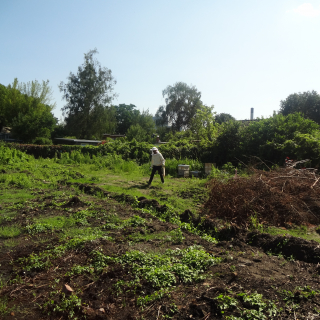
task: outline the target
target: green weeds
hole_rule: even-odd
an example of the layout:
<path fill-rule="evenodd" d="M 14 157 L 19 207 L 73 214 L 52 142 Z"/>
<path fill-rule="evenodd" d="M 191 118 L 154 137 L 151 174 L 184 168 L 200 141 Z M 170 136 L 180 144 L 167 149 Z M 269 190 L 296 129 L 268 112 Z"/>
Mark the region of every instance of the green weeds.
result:
<path fill-rule="evenodd" d="M 142 309 L 146 306 L 158 300 L 160 300 L 164 298 L 165 297 L 170 297 L 170 292 L 173 290 L 169 288 L 160 288 L 162 289 L 153 292 L 152 294 L 141 297 L 141 296 L 137 298 L 137 305 L 141 307 Z"/>
<path fill-rule="evenodd" d="M 297 287 L 293 290 L 295 291 L 285 290 L 280 290 L 279 292 L 283 297 L 283 299 L 287 304 L 298 303 L 303 300 L 313 299 L 316 295 L 319 295 L 320 291 L 316 290 L 314 290 L 308 286 L 303 286 L 305 287 Z"/>
<path fill-rule="evenodd" d="M 0 316 L 4 316 L 8 314 L 14 310 L 13 306 L 12 308 L 9 308 L 8 305 L 8 298 L 4 296 L 5 297 L 0 297 Z"/>
<path fill-rule="evenodd" d="M 65 315 L 70 319 L 77 319 L 75 316 L 77 311 L 79 311 L 82 304 L 81 299 L 74 294 L 72 294 L 68 297 L 62 292 L 53 292 L 51 295 L 51 299 L 46 302 L 41 306 L 40 307 L 44 311 L 48 311 L 48 315 L 52 314 L 51 313 L 51 312 Z"/>
<path fill-rule="evenodd" d="M 104 268 L 111 262 L 119 263 L 130 267 L 135 278 L 143 279 L 149 283 L 153 288 L 166 288 L 175 285 L 177 282 L 176 276 L 178 276 L 179 280 L 184 283 L 190 283 L 202 280 L 205 278 L 201 275 L 209 267 L 220 262 L 220 258 L 216 258 L 204 251 L 202 247 L 198 246 L 193 246 L 186 249 L 180 250 L 167 250 L 164 254 L 146 253 L 135 250 L 128 252 L 122 256 L 117 258 L 105 257 L 97 250 L 94 254 L 96 260 L 99 256 L 99 267 Z"/>
<path fill-rule="evenodd" d="M 227 312 L 237 311 L 235 312 L 240 315 L 240 317 L 232 316 L 225 316 L 224 319 L 229 320 L 256 320 L 273 319 L 282 309 L 277 308 L 276 304 L 271 301 L 264 299 L 262 295 L 255 292 L 250 294 L 244 292 L 236 294 L 229 290 L 229 294 L 221 294 L 214 298 L 217 302 L 217 306 L 220 310 L 221 314 L 223 315 Z"/>
<path fill-rule="evenodd" d="M 21 233 L 22 232 L 20 228 L 16 226 L 2 226 L 4 227 L 0 227 L 0 238 L 11 238 L 19 236 Z"/>

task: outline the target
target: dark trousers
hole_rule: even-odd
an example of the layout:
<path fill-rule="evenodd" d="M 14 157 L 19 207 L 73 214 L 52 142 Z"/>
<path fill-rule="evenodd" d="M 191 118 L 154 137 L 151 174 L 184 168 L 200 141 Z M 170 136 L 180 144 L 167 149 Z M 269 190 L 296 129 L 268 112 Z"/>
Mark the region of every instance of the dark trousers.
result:
<path fill-rule="evenodd" d="M 151 184 L 155 173 L 156 173 L 157 170 L 159 174 L 161 179 L 162 183 L 164 183 L 164 180 L 162 170 L 162 166 L 153 166 L 152 171 L 148 184 Z"/>

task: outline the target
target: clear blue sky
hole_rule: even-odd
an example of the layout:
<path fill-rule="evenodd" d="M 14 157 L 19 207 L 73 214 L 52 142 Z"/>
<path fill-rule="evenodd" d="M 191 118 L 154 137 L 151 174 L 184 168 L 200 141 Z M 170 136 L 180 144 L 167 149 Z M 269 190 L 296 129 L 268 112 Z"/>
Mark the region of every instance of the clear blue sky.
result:
<path fill-rule="evenodd" d="M 140 110 L 147 109 L 154 114 L 159 106 L 164 104 L 161 90 L 179 81 L 196 86 L 202 94 L 202 102 L 207 105 L 214 105 L 217 113 L 229 113 L 238 119 L 250 118 L 250 108 L 254 108 L 256 117 L 272 115 L 273 111 L 279 109 L 280 100 L 284 100 L 291 93 L 313 90 L 320 92 L 320 0 L 306 2 L 294 0 L 165 0 L 158 1 L 146 0 L 0 0 L 0 83 L 6 85 L 11 84 L 16 76 L 20 82 L 49 80 L 54 92 L 54 99 L 57 104 L 54 113 L 59 119 L 64 102 L 58 88 L 60 81 L 66 82 L 70 72 L 76 72 L 79 65 L 83 63 L 84 53 L 97 47 L 99 53 L 96 57 L 102 65 L 110 69 L 117 81 L 115 91 L 120 95 L 114 104 L 135 104 Z"/>

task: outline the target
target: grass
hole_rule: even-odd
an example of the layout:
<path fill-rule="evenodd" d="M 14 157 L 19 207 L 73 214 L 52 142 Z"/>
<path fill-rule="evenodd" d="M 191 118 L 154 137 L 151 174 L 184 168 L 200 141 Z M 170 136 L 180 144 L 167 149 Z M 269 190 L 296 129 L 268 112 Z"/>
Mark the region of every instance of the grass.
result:
<path fill-rule="evenodd" d="M 11 203 L 22 202 L 28 200 L 33 199 L 36 197 L 34 195 L 30 194 L 30 192 L 26 190 L 17 190 L 7 189 L 3 188 L 5 189 L 1 189 L 0 194 L 0 203 Z"/>
<path fill-rule="evenodd" d="M 108 233 L 104 231 L 99 228 L 87 227 L 72 227 L 70 228 L 66 228 L 64 229 L 62 234 L 60 235 L 61 239 L 67 239 L 83 237 L 89 238 L 92 237 L 92 239 L 100 238 L 107 235 Z"/>
<path fill-rule="evenodd" d="M 298 227 L 299 226 L 289 229 L 285 229 L 273 227 L 264 228 L 262 231 L 274 235 L 290 236 L 302 238 L 306 240 L 312 240 L 316 241 L 320 243 L 320 236 L 316 231 L 315 229 L 307 228 L 306 226 L 302 226 Z"/>
<path fill-rule="evenodd" d="M 7 248 L 11 248 L 16 246 L 20 243 L 15 239 L 8 239 L 4 241 L 3 242 L 3 246 Z"/>
<path fill-rule="evenodd" d="M 16 237 L 20 235 L 21 233 L 21 229 L 19 227 L 15 226 L 2 226 L 4 227 L 0 227 L 0 238 L 4 238 L 4 239 Z"/>

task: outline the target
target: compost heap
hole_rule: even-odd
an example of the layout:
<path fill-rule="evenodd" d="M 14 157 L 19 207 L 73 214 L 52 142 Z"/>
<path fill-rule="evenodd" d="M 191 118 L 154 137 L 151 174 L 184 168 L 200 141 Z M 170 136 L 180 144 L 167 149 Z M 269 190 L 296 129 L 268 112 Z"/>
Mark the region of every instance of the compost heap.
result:
<path fill-rule="evenodd" d="M 297 162 L 288 167 L 275 170 L 265 171 L 253 169 L 253 175 L 248 178 L 236 177 L 224 183 L 217 179 L 213 179 L 208 183 L 209 193 L 209 198 L 204 206 L 204 210 L 208 218 L 212 219 L 217 218 L 233 223 L 239 226 L 247 227 L 254 216 L 260 223 L 268 225 L 288 227 L 290 225 L 312 225 L 320 223 L 320 179 L 316 169 L 311 168 L 305 169 L 295 169 Z"/>

